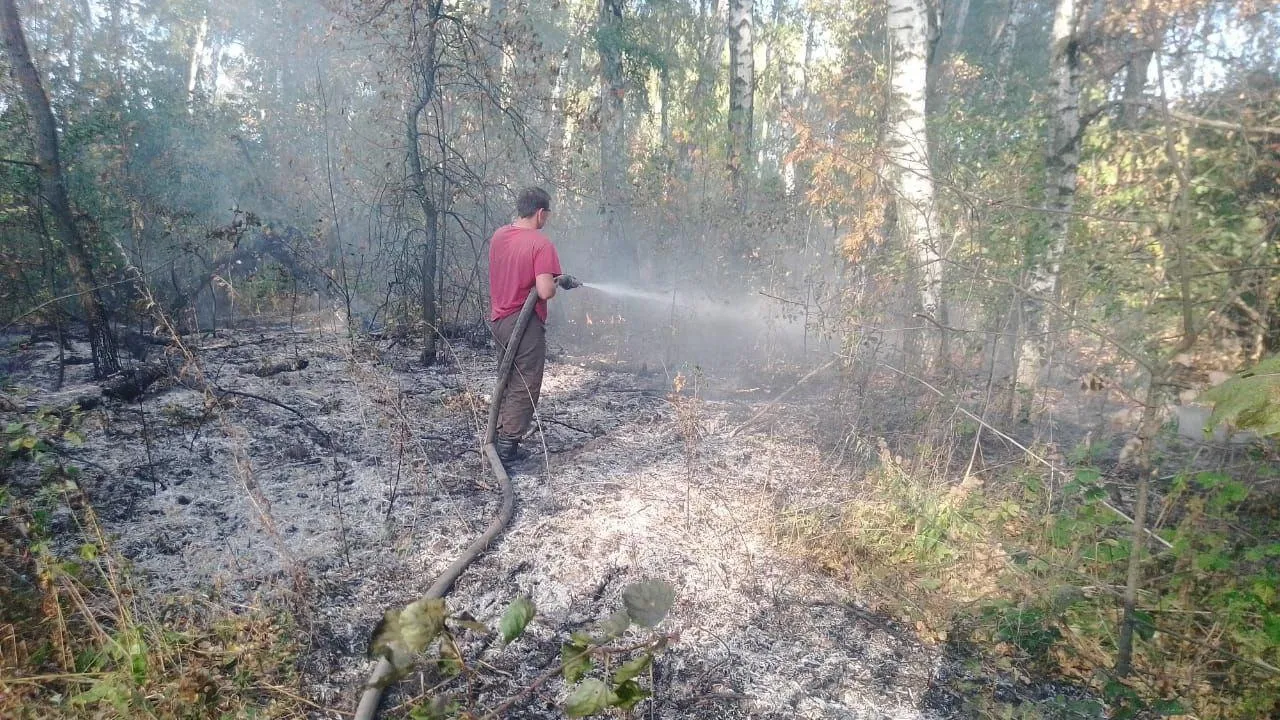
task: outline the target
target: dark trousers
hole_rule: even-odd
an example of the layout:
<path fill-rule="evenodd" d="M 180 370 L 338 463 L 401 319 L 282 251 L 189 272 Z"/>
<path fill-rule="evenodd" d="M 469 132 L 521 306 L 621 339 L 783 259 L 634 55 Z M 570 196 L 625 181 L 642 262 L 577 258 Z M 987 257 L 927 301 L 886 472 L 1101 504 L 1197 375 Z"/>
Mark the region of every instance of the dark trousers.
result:
<path fill-rule="evenodd" d="M 546 330 L 543 322 L 535 314 L 529 321 L 517 350 L 509 381 L 501 398 L 495 399 L 500 403 L 497 427 L 497 437 L 516 441 L 523 437 L 532 422 L 535 406 L 539 398 L 543 377 L 546 353 Z M 490 323 L 496 340 L 499 363 L 504 355 L 519 316 L 519 312 Z"/>

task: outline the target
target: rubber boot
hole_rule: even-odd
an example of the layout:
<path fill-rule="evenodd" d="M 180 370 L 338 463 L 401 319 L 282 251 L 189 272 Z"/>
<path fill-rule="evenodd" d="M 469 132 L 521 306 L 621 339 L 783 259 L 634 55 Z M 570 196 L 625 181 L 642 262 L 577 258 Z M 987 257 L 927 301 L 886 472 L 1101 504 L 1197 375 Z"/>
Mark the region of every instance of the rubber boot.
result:
<path fill-rule="evenodd" d="M 495 439 L 495 448 L 500 460 L 505 464 L 517 462 L 526 458 L 528 454 L 519 448 L 519 440 L 499 437 Z"/>

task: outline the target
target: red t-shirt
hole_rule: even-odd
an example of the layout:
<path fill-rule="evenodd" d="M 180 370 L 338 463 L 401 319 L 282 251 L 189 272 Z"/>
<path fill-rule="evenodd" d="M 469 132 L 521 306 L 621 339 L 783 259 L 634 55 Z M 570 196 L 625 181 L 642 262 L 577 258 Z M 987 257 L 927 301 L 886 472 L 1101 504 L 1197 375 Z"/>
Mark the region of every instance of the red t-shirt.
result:
<path fill-rule="evenodd" d="M 558 275 L 562 273 L 557 251 L 546 235 L 537 230 L 520 228 L 513 225 L 506 225 L 497 230 L 490 242 L 489 261 L 489 270 L 491 305 L 491 320 L 495 321 L 519 312 L 535 284 L 535 276 L 543 274 Z M 547 318 L 547 304 L 545 300 L 539 300 L 534 311 L 545 324 Z"/>

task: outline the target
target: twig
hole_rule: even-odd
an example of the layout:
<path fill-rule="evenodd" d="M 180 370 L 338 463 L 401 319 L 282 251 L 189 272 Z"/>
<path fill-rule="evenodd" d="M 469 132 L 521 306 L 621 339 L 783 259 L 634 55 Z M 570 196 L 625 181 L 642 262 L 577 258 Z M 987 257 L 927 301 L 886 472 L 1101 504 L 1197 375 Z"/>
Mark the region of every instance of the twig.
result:
<path fill-rule="evenodd" d="M 309 706 L 328 714 L 336 714 L 349 717 L 355 716 L 353 712 L 322 706 L 284 687 L 266 683 L 257 685 L 258 689 L 266 690 L 280 694 L 292 699 L 303 703 Z"/>
<path fill-rule="evenodd" d="M 266 397 L 247 392 L 227 389 L 214 385 L 210 385 L 210 389 L 217 393 L 243 397 L 256 400 L 273 405 L 288 411 L 299 417 L 306 425 L 314 430 L 324 438 L 324 444 L 326 448 L 333 449 L 333 442 L 328 433 L 319 427 L 300 411 L 279 401 Z"/>
<path fill-rule="evenodd" d="M 583 429 L 562 421 L 553 418 L 547 417 L 542 419 L 544 422 L 558 425 L 574 431 L 594 437 L 598 437 L 604 433 L 600 432 Z"/>
<path fill-rule="evenodd" d="M 1280 135 L 1280 126 L 1253 126 L 1227 121 L 1211 119 L 1172 109 L 1167 106 L 1167 101 L 1159 102 L 1148 100 L 1127 100 L 1126 103 L 1160 111 L 1170 118 L 1187 124 L 1215 129 L 1240 132 L 1244 134 L 1259 135 Z"/>

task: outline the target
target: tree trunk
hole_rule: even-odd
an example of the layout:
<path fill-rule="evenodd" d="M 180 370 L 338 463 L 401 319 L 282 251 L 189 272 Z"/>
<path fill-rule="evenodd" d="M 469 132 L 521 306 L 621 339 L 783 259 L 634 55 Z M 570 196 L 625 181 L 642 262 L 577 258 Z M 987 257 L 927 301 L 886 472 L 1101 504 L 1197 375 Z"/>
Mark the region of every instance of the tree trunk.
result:
<path fill-rule="evenodd" d="M 431 104 L 436 91 L 436 44 L 438 32 L 437 24 L 441 14 L 442 0 L 434 0 L 430 4 L 421 46 L 417 55 L 415 71 L 417 82 L 413 102 L 407 113 L 406 121 L 408 178 L 411 192 L 417 200 L 422 213 L 424 239 L 421 257 L 422 306 L 424 325 L 424 345 L 420 359 L 424 365 L 432 365 L 436 362 L 439 318 L 439 289 L 436 284 L 438 243 L 438 211 L 429 189 L 429 185 L 422 165 L 419 123 L 422 111 Z"/>
<path fill-rule="evenodd" d="M 937 324 L 945 325 L 945 311 L 942 295 L 943 271 L 937 240 L 938 232 L 934 185 L 929 160 L 926 115 L 928 64 L 929 21 L 925 0 L 890 0 L 889 25 L 893 63 L 891 75 L 892 99 L 891 123 L 887 140 L 897 189 L 898 223 L 902 240 L 918 268 L 917 290 L 922 313 Z M 940 362 L 944 361 L 945 336 L 940 332 L 930 354 Z"/>
<path fill-rule="evenodd" d="M 1126 63 L 1126 72 L 1122 98 L 1123 102 L 1120 109 L 1120 119 L 1122 126 L 1131 129 L 1135 128 L 1138 120 L 1142 114 L 1142 109 L 1138 104 L 1142 97 L 1147 84 L 1150 64 L 1154 55 L 1154 50 L 1148 47 L 1140 47 L 1129 53 Z"/>
<path fill-rule="evenodd" d="M 508 48 L 507 35 L 507 24 L 508 8 L 506 0 L 490 0 L 488 10 L 489 23 L 494 35 L 492 46 L 486 61 L 490 81 L 498 91 L 500 97 L 506 97 L 506 84 Z"/>
<path fill-rule="evenodd" d="M 755 83 L 754 52 L 752 33 L 754 0 L 731 0 L 729 24 L 730 65 L 729 112 L 728 120 L 730 139 L 728 162 L 732 191 L 739 210 L 746 210 L 749 179 L 751 173 Z"/>
<path fill-rule="evenodd" d="M 807 114 L 812 60 L 815 46 L 815 18 L 811 13 L 805 23 L 804 41 L 800 66 L 800 81 L 794 92 L 790 107 L 803 117 Z M 799 177 L 794 157 L 788 152 L 783 169 L 783 185 L 786 196 L 791 197 L 804 190 L 805 182 Z"/>
<path fill-rule="evenodd" d="M 1065 250 L 1075 196 L 1080 149 L 1079 140 L 1080 130 L 1079 97 L 1080 68 L 1076 33 L 1079 11 L 1076 0 L 1058 0 L 1053 27 L 1051 70 L 1055 85 L 1055 107 L 1051 127 L 1051 140 L 1046 160 L 1046 171 L 1048 225 L 1044 242 L 1031 241 L 1026 248 L 1026 289 L 1022 302 L 1023 331 L 1016 374 L 1016 387 L 1021 398 L 1020 419 L 1029 420 L 1040 373 L 1047 361 L 1048 320 L 1043 299 L 1053 297 L 1057 292 L 1061 259 Z"/>
<path fill-rule="evenodd" d="M 56 126 L 49 102 L 27 46 L 15 0 L 0 0 L 0 26 L 10 65 L 28 108 L 29 124 L 34 144 L 42 191 L 54 221 L 56 236 L 67 254 L 67 261 L 84 310 L 91 346 L 95 378 L 103 378 L 121 370 L 107 309 L 97 288 L 91 255 L 74 221 L 60 159 Z"/>
<path fill-rule="evenodd" d="M 559 55 L 559 62 L 555 72 L 551 98 L 551 110 L 550 117 L 553 124 L 549 137 L 546 160 L 554 178 L 561 184 L 567 184 L 572 162 L 572 146 L 576 116 L 566 111 L 568 106 L 565 98 L 572 93 L 575 73 L 581 63 L 583 36 L 590 23 L 581 19 L 575 19 L 571 13 L 569 20 L 576 28 L 569 34 Z"/>
<path fill-rule="evenodd" d="M 622 72 L 620 43 L 617 34 L 623 18 L 625 0 L 601 0 L 599 7 L 599 33 L 605 40 L 600 43 L 601 61 L 600 92 L 600 126 L 601 208 L 604 219 L 605 251 L 620 257 L 637 254 L 637 248 L 628 249 L 623 234 L 623 224 L 620 216 L 624 202 L 625 179 L 629 158 L 624 121 L 626 82 Z"/>
<path fill-rule="evenodd" d="M 759 139 L 755 153 L 755 167 L 759 169 L 767 167 L 771 170 L 780 169 L 776 162 L 770 162 L 778 157 L 774 154 L 774 147 L 778 145 L 777 137 L 784 113 L 787 70 L 787 59 L 785 53 L 779 52 L 780 29 L 782 22 L 783 0 L 774 0 L 770 16 L 770 31 L 760 33 L 764 48 L 763 71 L 776 66 L 778 77 L 777 88 L 774 93 L 763 97 L 759 123 L 760 127 Z"/>
<path fill-rule="evenodd" d="M 1025 21 L 1027 0 L 1009 0 L 1009 10 L 1005 21 L 996 38 L 996 53 L 997 59 L 996 66 L 997 88 L 996 97 L 1001 100 L 1005 98 L 1007 91 L 1007 83 L 1012 71 L 1013 56 L 1017 46 L 1017 39 L 1021 26 Z"/>
<path fill-rule="evenodd" d="M 705 39 L 700 45 L 696 80 L 692 100 L 696 101 L 705 97 L 715 86 L 720 66 L 720 59 L 726 38 L 723 22 L 722 4 L 727 0 L 700 0 L 699 15 L 701 31 Z"/>
<path fill-rule="evenodd" d="M 192 46 L 186 81 L 186 92 L 188 104 L 188 112 L 193 112 L 200 68 L 203 60 L 208 29 L 208 14 L 203 13 Z"/>

